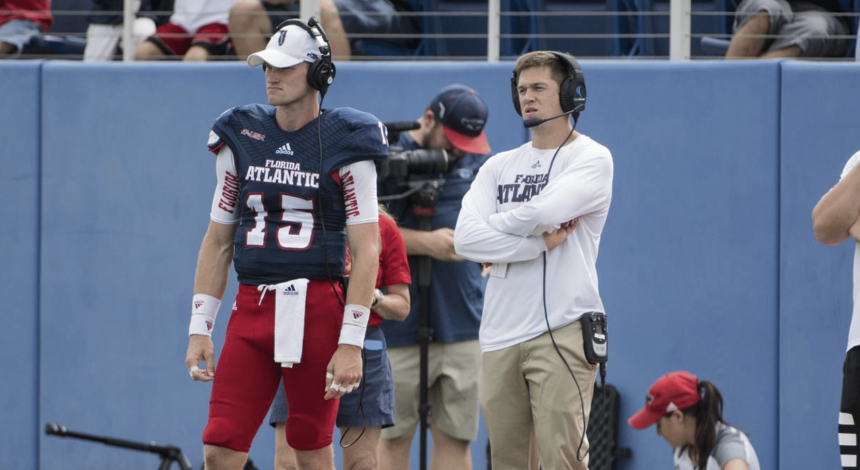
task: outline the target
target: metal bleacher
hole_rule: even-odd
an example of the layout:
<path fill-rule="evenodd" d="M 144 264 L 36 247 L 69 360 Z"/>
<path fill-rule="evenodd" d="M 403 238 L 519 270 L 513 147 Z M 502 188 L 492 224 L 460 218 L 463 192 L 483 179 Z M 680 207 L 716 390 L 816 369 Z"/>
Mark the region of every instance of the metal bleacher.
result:
<path fill-rule="evenodd" d="M 508 60 L 528 51 L 547 49 L 567 51 L 579 57 L 600 58 L 622 57 L 663 58 L 668 57 L 669 31 L 668 0 L 501 0 L 500 57 Z M 466 58 L 487 56 L 487 2 L 478 0 L 429 0 L 431 17 L 429 34 L 431 44 L 428 48 L 431 56 Z M 692 0 L 692 38 L 707 36 L 729 37 L 736 0 Z M 701 48 L 698 39 L 693 39 L 691 54 L 694 58 L 719 55 Z"/>
<path fill-rule="evenodd" d="M 502 0 L 500 7 L 500 58 L 512 59 L 526 52 L 542 49 L 564 50 L 580 57 L 605 57 L 638 55 L 644 50 L 641 41 L 632 38 L 643 22 L 636 20 L 637 11 L 632 6 L 634 0 Z M 428 0 L 423 3 L 425 12 L 423 48 L 420 55 L 435 58 L 468 59 L 481 59 L 487 57 L 488 3 L 481 0 Z"/>
<path fill-rule="evenodd" d="M 725 51 L 703 49 L 699 38 L 707 36 L 726 40 L 730 37 L 734 18 L 733 13 L 740 0 L 691 0 L 691 57 L 697 57 L 719 55 L 723 55 Z M 639 31 L 642 35 L 644 44 L 640 55 L 650 57 L 665 57 L 669 55 L 669 0 L 634 0 L 640 5 L 639 10 L 643 16 L 642 27 Z"/>
<path fill-rule="evenodd" d="M 583 58 L 617 58 L 664 59 L 670 57 L 670 0 L 500 0 L 498 40 L 500 60 L 511 60 L 526 52 L 543 49 L 562 50 Z M 359 39 L 360 49 L 365 55 L 355 59 L 364 60 L 488 60 L 489 0 L 413 0 L 413 15 L 420 16 L 422 31 L 412 48 L 396 47 L 385 42 L 383 33 L 378 37 Z M 690 59 L 704 59 L 724 56 L 731 35 L 735 9 L 740 0 L 690 0 Z M 42 41 L 32 45 L 26 52 L 33 57 L 59 57 L 70 59 L 82 59 L 90 3 L 77 0 L 53 0 L 54 26 Z M 852 24 L 852 34 L 857 28 L 857 13 L 860 9 L 860 0 L 840 0 Z M 847 57 L 853 56 L 853 42 Z"/>

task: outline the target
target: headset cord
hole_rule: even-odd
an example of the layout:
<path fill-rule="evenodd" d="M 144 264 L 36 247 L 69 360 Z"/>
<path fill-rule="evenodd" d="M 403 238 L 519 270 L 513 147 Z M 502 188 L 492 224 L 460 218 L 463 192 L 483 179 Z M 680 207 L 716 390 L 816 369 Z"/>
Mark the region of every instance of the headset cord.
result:
<path fill-rule="evenodd" d="M 555 350 L 565 365 L 576 385 L 581 404 L 583 423 L 583 429 L 580 441 L 577 449 L 576 456 L 578 461 L 583 461 L 588 453 L 588 450 L 580 459 L 580 452 L 584 443 L 587 427 L 587 423 L 585 420 L 585 409 L 584 400 L 582 397 L 582 390 L 574 373 L 568 362 L 562 354 L 556 343 L 548 317 L 548 312 L 546 298 L 546 280 L 547 258 L 546 250 L 543 254 L 543 280 L 542 291 L 545 320 L 550 338 Z M 574 114 L 573 117 L 574 124 L 566 137 L 560 144 L 556 150 L 551 160 L 547 173 L 547 185 L 548 183 L 554 161 L 560 150 L 571 137 L 575 130 L 578 119 L 578 114 Z"/>
<path fill-rule="evenodd" d="M 323 238 L 323 246 L 324 264 L 328 280 L 335 295 L 342 307 L 345 307 L 345 298 L 342 299 L 335 286 L 334 280 L 329 268 L 327 248 L 327 238 L 322 189 L 318 191 L 319 208 Z M 319 172 L 324 171 L 323 145 L 321 135 L 321 125 L 323 110 L 323 105 L 325 94 L 321 94 L 318 117 L 318 136 L 319 158 Z M 344 291 L 344 296 L 347 294 Z"/>

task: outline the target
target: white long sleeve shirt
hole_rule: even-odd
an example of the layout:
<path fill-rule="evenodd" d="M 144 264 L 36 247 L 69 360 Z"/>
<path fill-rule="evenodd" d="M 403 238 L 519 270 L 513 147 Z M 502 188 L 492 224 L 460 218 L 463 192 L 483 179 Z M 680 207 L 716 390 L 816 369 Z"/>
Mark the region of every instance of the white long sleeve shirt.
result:
<path fill-rule="evenodd" d="M 855 242 L 854 258 L 853 263 L 853 309 L 851 322 L 849 331 L 847 347 L 846 351 L 860 345 L 860 243 Z M 840 179 L 845 178 L 860 162 L 860 152 L 856 152 L 847 162 L 841 174 Z"/>
<path fill-rule="evenodd" d="M 538 150 L 530 142 L 516 149 L 493 156 L 484 164 L 464 199 L 455 230 L 455 251 L 469 260 L 494 263 L 487 287 L 479 337 L 483 352 L 499 350 L 534 338 L 547 331 L 544 307 L 544 271 L 546 276 L 546 316 L 552 329 L 569 324 L 588 311 L 604 311 L 599 294 L 595 264 L 602 230 L 606 221 L 612 193 L 613 162 L 609 150 L 585 135 L 579 135 L 573 142 L 561 148 L 553 163 L 547 184 L 547 174 L 556 149 Z M 542 234 L 578 217 L 579 225 L 560 246 L 548 251 Z"/>

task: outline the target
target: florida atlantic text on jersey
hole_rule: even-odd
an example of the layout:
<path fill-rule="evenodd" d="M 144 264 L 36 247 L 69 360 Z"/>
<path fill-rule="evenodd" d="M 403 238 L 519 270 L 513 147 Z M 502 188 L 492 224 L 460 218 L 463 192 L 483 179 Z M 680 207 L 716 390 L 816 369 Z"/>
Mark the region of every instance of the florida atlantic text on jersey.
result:
<path fill-rule="evenodd" d="M 226 205 L 237 202 L 239 226 L 235 234 L 233 262 L 240 282 L 251 285 L 276 283 L 300 277 L 313 279 L 340 278 L 344 272 L 346 245 L 345 220 L 351 205 L 348 197 L 344 197 L 343 183 L 338 176 L 338 170 L 346 165 L 365 160 L 378 160 L 388 157 L 388 148 L 384 126 L 372 115 L 349 108 L 330 109 L 300 129 L 290 132 L 279 129 L 275 117 L 275 106 L 256 104 L 229 109 L 215 121 L 208 146 L 215 153 L 225 144 L 233 153 L 236 174 L 226 176 L 223 190 Z"/>

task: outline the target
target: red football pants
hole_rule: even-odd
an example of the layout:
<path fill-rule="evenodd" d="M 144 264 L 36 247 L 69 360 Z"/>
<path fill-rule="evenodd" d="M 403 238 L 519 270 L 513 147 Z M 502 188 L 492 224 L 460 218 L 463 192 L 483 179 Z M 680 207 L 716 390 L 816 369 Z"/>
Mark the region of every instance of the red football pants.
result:
<path fill-rule="evenodd" d="M 339 399 L 324 400 L 326 368 L 337 347 L 343 316 L 343 307 L 335 294 L 329 281 L 311 280 L 308 285 L 305 315 L 304 338 L 301 361 L 290 368 L 283 368 L 274 361 L 274 318 L 275 294 L 272 290 L 265 294 L 260 304 L 261 293 L 256 286 L 240 285 L 236 300 L 236 309 L 232 311 L 217 367 L 210 399 L 209 418 L 203 434 L 203 443 L 242 452 L 248 452 L 258 429 L 264 421 L 279 385 L 279 380 L 283 379 L 290 413 L 287 423 L 287 441 L 294 448 L 300 450 L 314 450 L 331 445 Z M 342 288 L 335 282 L 337 293 L 343 298 Z"/>

